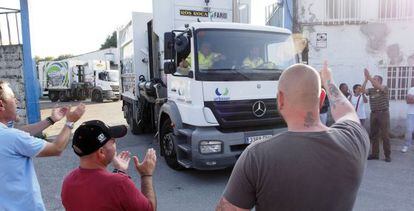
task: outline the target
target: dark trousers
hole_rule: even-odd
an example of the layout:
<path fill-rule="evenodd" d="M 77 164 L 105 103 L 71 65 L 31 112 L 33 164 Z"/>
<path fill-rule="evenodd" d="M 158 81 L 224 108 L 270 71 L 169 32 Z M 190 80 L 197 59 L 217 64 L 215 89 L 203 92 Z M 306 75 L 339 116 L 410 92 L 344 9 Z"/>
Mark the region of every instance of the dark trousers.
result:
<path fill-rule="evenodd" d="M 390 119 L 389 112 L 387 111 L 383 111 L 381 112 L 371 112 L 370 123 L 370 131 L 371 131 L 370 135 L 372 147 L 372 156 L 374 156 L 378 157 L 379 155 L 379 149 L 380 139 L 382 139 L 383 143 L 383 148 L 385 156 L 386 157 L 390 157 L 391 152 L 390 139 L 389 141 Z"/>

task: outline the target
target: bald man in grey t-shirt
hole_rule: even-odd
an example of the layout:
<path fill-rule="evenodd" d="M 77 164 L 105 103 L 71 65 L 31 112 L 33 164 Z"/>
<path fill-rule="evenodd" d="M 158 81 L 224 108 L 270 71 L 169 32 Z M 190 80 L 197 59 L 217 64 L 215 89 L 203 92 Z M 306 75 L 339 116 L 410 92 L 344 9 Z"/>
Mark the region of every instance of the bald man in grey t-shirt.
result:
<path fill-rule="evenodd" d="M 361 125 L 353 107 L 334 84 L 330 70 L 329 70 L 326 63 L 321 73 L 322 82 L 329 96 L 332 115 L 336 123 L 328 128 L 319 121 L 319 108 L 323 101 L 319 99 L 321 80 L 317 71 L 307 65 L 293 65 L 283 72 L 280 78 L 278 90 L 278 108 L 288 125 L 288 131 L 280 134 L 268 140 L 254 143 L 245 150 L 237 162 L 221 199 L 216 210 L 247 210 L 254 207 L 258 210 L 352 210 L 364 171 L 369 147 L 369 136 Z"/>

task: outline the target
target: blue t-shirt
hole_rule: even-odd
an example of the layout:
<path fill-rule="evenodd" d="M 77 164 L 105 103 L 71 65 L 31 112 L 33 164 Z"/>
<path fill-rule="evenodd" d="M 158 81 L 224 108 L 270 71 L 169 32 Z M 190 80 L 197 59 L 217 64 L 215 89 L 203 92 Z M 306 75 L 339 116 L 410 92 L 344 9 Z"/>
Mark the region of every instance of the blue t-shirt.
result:
<path fill-rule="evenodd" d="M 17 129 L 7 127 L 7 126 L 0 122 L 0 210 L 32 210 L 36 211 L 45 209 L 42 199 L 39 185 L 35 171 L 32 158 L 36 156 L 45 146 L 46 144 L 45 140 L 36 138 L 25 132 Z"/>

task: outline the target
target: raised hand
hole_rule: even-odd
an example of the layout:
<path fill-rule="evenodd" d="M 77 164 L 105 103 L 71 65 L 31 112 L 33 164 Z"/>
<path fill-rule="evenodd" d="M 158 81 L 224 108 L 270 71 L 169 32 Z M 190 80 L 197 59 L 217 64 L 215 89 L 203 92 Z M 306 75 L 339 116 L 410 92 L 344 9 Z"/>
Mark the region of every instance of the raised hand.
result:
<path fill-rule="evenodd" d="M 115 156 L 113 159 L 112 163 L 114 167 L 115 168 L 125 172 L 128 170 L 129 163 L 131 158 L 130 157 L 130 152 L 128 151 L 122 151 L 122 152 Z"/>
<path fill-rule="evenodd" d="M 66 115 L 67 120 L 71 122 L 75 122 L 79 120 L 81 118 L 85 111 L 85 105 L 82 103 L 80 103 L 72 112 L 69 106 L 68 111 Z"/>
<path fill-rule="evenodd" d="M 332 80 L 332 75 L 331 71 L 328 67 L 328 63 L 325 59 L 323 66 L 323 67 L 320 73 L 321 79 L 323 85 L 329 81 L 330 80 Z"/>
<path fill-rule="evenodd" d="M 366 68 L 364 68 L 364 72 L 365 80 L 370 80 L 371 77 L 368 69 Z"/>
<path fill-rule="evenodd" d="M 155 169 L 156 161 L 156 154 L 154 149 L 152 148 L 148 149 L 148 150 L 142 163 L 139 162 L 139 158 L 136 156 L 133 157 L 136 169 L 141 176 L 146 175 L 152 175 Z"/>
<path fill-rule="evenodd" d="M 65 106 L 66 107 L 59 107 L 55 106 L 52 111 L 51 116 L 52 120 L 56 122 L 60 121 L 67 113 L 69 109 L 69 108 Z"/>

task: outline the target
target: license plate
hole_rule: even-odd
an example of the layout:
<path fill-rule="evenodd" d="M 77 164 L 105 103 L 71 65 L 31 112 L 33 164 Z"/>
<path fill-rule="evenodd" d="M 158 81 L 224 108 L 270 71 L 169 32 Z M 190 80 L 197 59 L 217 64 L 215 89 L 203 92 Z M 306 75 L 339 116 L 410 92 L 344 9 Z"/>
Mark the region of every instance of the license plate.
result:
<path fill-rule="evenodd" d="M 274 135 L 261 135 L 259 136 L 255 136 L 247 137 L 246 139 L 246 143 L 249 144 L 253 143 L 253 142 L 265 140 L 270 138 Z"/>

